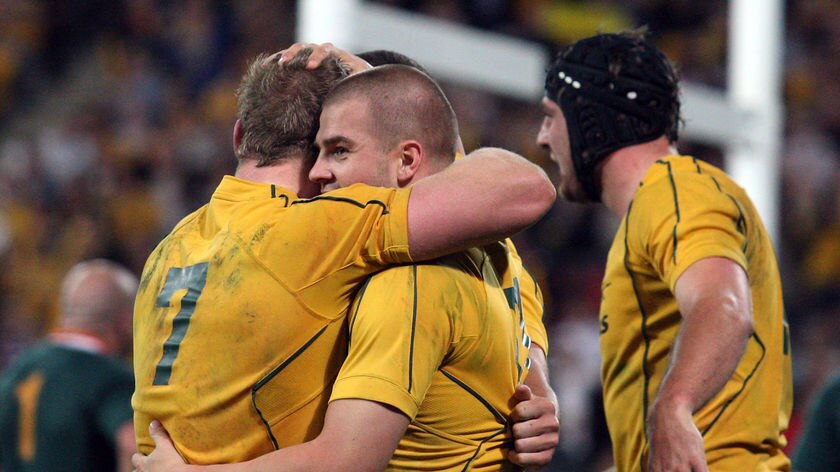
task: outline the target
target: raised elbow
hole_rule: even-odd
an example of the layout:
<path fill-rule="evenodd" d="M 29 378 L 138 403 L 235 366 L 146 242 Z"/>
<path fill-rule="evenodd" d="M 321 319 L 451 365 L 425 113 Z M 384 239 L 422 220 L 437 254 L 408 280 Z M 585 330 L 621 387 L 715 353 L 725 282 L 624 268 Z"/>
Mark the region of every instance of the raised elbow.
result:
<path fill-rule="evenodd" d="M 731 295 L 726 297 L 721 303 L 721 311 L 727 314 L 727 318 L 730 329 L 746 338 L 753 334 L 754 326 L 752 309 L 749 303 L 749 299 L 745 299 Z"/>
<path fill-rule="evenodd" d="M 525 178 L 518 188 L 527 195 L 522 197 L 521 201 L 525 202 L 521 210 L 521 214 L 523 217 L 523 226 L 529 226 L 544 216 L 551 208 L 556 200 L 556 188 L 542 169 L 537 166 L 534 166 L 533 172 Z"/>

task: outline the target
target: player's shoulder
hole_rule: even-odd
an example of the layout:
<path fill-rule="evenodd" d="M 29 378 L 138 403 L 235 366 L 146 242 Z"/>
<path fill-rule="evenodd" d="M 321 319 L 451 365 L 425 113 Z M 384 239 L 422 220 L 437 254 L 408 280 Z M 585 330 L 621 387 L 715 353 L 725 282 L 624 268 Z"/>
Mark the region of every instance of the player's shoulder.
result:
<path fill-rule="evenodd" d="M 185 216 L 174 225 L 168 236 L 174 235 L 184 231 L 189 225 L 194 223 L 207 213 L 209 205 L 205 204 Z"/>
<path fill-rule="evenodd" d="M 391 287 L 409 280 L 425 290 L 430 289 L 441 289 L 482 280 L 482 267 L 489 262 L 488 256 L 481 248 L 473 248 L 468 250 L 447 255 L 432 260 L 392 266 L 371 276 L 370 280 L 378 284 L 386 284 Z"/>
<path fill-rule="evenodd" d="M 662 203 L 662 199 L 672 198 L 677 200 L 682 197 L 700 196 L 704 199 L 714 199 L 715 195 L 722 197 L 738 187 L 731 178 L 722 170 L 708 163 L 690 156 L 673 155 L 658 160 L 649 168 L 642 180 L 634 198 L 634 203 L 647 202 L 655 206 Z"/>

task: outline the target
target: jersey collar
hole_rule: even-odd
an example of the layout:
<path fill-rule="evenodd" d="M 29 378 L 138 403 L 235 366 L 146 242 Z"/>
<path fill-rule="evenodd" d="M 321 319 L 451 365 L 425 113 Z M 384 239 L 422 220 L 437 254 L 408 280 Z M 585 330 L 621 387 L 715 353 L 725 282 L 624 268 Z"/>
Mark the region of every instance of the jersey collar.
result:
<path fill-rule="evenodd" d="M 83 351 L 98 354 L 107 354 L 109 350 L 108 345 L 105 341 L 94 334 L 78 330 L 62 329 L 58 329 L 49 333 L 48 337 L 54 343 L 64 347 Z"/>
<path fill-rule="evenodd" d="M 264 183 L 259 183 L 243 179 L 229 175 L 225 175 L 214 193 L 214 198 L 230 201 L 249 201 L 281 198 L 287 201 L 293 201 L 298 198 L 295 193 L 279 185 Z"/>

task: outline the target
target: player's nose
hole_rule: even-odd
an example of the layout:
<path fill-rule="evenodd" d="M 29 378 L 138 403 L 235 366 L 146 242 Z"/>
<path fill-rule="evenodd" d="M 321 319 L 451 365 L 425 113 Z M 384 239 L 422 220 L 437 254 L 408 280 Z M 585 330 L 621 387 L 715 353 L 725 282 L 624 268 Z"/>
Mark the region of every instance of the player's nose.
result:
<path fill-rule="evenodd" d="M 308 176 L 310 181 L 317 183 L 322 184 L 322 185 L 331 181 L 334 177 L 328 167 L 323 160 L 320 155 L 319 155 L 310 171 Z"/>

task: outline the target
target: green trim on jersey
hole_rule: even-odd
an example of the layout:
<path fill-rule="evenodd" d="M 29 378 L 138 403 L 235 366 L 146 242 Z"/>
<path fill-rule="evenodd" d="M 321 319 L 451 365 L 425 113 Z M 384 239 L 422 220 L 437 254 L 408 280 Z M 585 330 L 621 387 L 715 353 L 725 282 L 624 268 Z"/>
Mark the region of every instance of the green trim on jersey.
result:
<path fill-rule="evenodd" d="M 634 273 L 630 266 L 628 258 L 630 252 L 628 248 L 628 235 L 626 229 L 629 225 L 629 221 L 633 206 L 633 202 L 631 201 L 625 216 L 625 230 L 624 241 L 625 249 L 624 266 L 627 273 L 630 278 L 634 294 L 641 316 L 641 324 L 640 328 L 644 344 L 644 352 L 642 360 L 642 371 L 644 378 L 644 384 L 642 392 L 642 423 L 646 420 L 648 414 L 649 404 L 650 375 L 648 361 L 650 346 L 650 338 L 647 332 L 647 312 L 642 301 Z M 647 431 L 645 427 L 643 430 L 643 438 L 646 444 L 648 442 Z M 640 457 L 640 467 L 644 469 L 643 457 Z"/>
<path fill-rule="evenodd" d="M 715 417 L 705 429 L 703 430 L 701 435 L 705 437 L 706 435 L 716 423 L 733 401 L 734 401 L 739 397 L 746 387 L 748 383 L 760 366 L 766 354 L 766 348 L 764 344 L 754 331 L 750 339 L 756 341 L 761 348 L 762 352 L 760 357 L 750 372 L 748 376 L 744 379 L 740 388 L 734 395 L 724 402 L 723 406 L 720 409 Z"/>
<path fill-rule="evenodd" d="M 416 335 L 418 296 L 418 285 L 417 266 L 413 264 L 412 269 L 413 305 L 412 312 L 409 355 L 408 362 L 408 387 L 407 389 L 410 394 L 413 390 L 413 381 L 415 339 Z"/>
<path fill-rule="evenodd" d="M 377 200 L 369 200 L 365 203 L 352 199 L 344 197 L 328 196 L 321 195 L 323 196 L 318 196 L 307 199 L 299 199 L 292 202 L 291 205 L 301 204 L 314 202 L 322 200 L 349 203 L 363 209 L 370 205 L 378 205 L 382 207 L 384 216 L 390 213 L 387 206 L 384 202 Z"/>
<path fill-rule="evenodd" d="M 358 314 L 360 303 L 357 303 L 354 310 L 352 315 L 350 316 L 348 330 L 348 341 L 352 340 L 352 334 L 357 314 Z M 358 300 L 362 300 L 364 296 L 371 279 L 372 278 L 368 277 L 363 284 L 359 290 L 357 297 Z"/>
<path fill-rule="evenodd" d="M 483 446 L 489 441 L 498 436 L 505 433 L 506 429 L 507 428 L 503 428 L 498 431 L 482 440 L 475 449 L 474 454 L 470 458 L 464 465 L 464 467 L 460 470 L 463 472 L 467 472 L 470 468 L 475 460 L 479 455 L 481 451 Z"/>
<path fill-rule="evenodd" d="M 260 419 L 265 426 L 267 432 L 276 450 L 280 448 L 278 442 L 270 426 L 258 404 L 257 399 L 257 394 L 260 389 L 271 380 L 296 359 L 326 331 L 326 326 L 308 341 L 297 351 L 276 368 L 270 372 L 267 376 L 258 382 L 252 389 L 251 395 L 253 405 Z"/>
<path fill-rule="evenodd" d="M 490 411 L 499 423 L 506 426 L 508 423 L 507 418 L 491 405 L 486 399 L 471 388 L 467 384 L 448 372 L 444 369 L 438 369 L 441 373 L 476 399 Z"/>
<path fill-rule="evenodd" d="M 673 198 L 675 214 L 675 218 L 676 220 L 672 231 L 673 247 L 672 261 L 675 265 L 677 258 L 678 236 L 677 226 L 680 224 L 680 210 L 678 196 L 673 174 L 670 162 L 666 162 L 658 161 L 666 164 L 668 171 L 668 176 L 671 186 Z"/>

